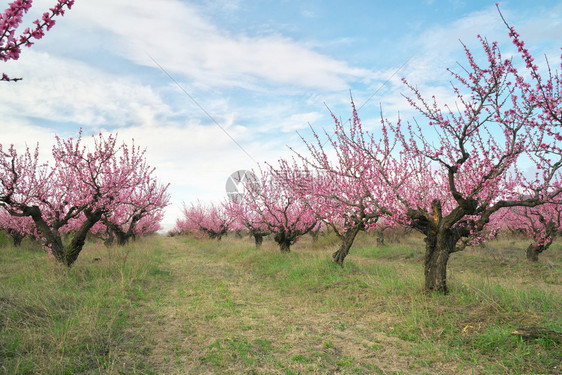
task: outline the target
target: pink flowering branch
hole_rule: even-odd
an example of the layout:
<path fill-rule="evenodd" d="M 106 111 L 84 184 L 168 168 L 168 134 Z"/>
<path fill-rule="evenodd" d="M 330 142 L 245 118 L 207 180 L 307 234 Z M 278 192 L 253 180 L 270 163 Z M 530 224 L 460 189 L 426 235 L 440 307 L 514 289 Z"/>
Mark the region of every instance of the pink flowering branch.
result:
<path fill-rule="evenodd" d="M 404 154 L 430 161 L 432 173 L 441 173 L 444 178 L 441 192 L 433 200 L 414 207 L 406 194 L 402 197 L 411 225 L 426 235 L 426 255 L 425 264 L 426 290 L 446 293 L 446 267 L 449 254 L 463 249 L 465 245 L 484 239 L 480 234 L 502 210 L 518 207 L 529 208 L 538 207 L 556 198 L 562 191 L 561 179 L 562 155 L 560 144 L 562 139 L 556 131 L 561 126 L 557 113 L 560 107 L 560 78 L 551 74 L 543 77 L 512 27 L 508 26 L 512 40 L 526 64 L 523 70 L 517 69 L 512 59 L 503 59 L 496 41 L 492 43 L 478 36 L 487 61 L 479 63 L 468 47 L 464 46 L 468 64 L 461 73 L 451 72 L 456 103 L 455 109 L 439 104 L 435 98 L 428 99 L 413 85 L 404 81 L 413 94 L 407 101 L 429 122 L 426 126 L 408 124 L 405 132 L 398 124 L 392 128 L 401 140 Z M 523 160 L 532 162 L 536 172 L 533 177 L 520 171 Z M 529 76 L 535 85 L 526 81 Z"/>
<path fill-rule="evenodd" d="M 328 137 L 336 153 L 336 158 L 329 159 L 322 142 L 309 143 L 309 156 L 302 157 L 310 167 L 328 170 L 331 179 L 325 185 L 324 197 L 332 197 L 349 209 L 361 202 L 361 189 L 366 190 L 364 197 L 369 197 L 369 209 L 376 208 L 388 220 L 407 225 L 423 233 L 426 244 L 424 268 L 426 290 L 447 293 L 447 263 L 450 255 L 493 234 L 493 223 L 503 210 L 518 207 L 533 208 L 549 203 L 562 194 L 562 139 L 560 135 L 561 79 L 549 70 L 547 75 L 542 75 L 514 30 L 510 27 L 510 35 L 526 65 L 520 70 L 512 59 L 503 58 L 497 43 L 478 36 L 485 58 L 482 62 L 463 44 L 467 62 L 460 72 L 450 71 L 455 105 L 442 104 L 433 96 L 425 96 L 415 85 L 403 80 L 412 93 L 405 98 L 421 116 L 423 122 L 404 123 L 400 118 L 395 123 L 382 119 L 381 133 L 376 135 L 363 132 L 355 110 L 349 130 L 342 128 L 336 119 L 335 135 Z M 535 174 L 522 173 L 522 166 L 531 161 Z M 335 194 L 338 184 L 345 188 Z"/>
<path fill-rule="evenodd" d="M 254 239 L 256 248 L 260 248 L 263 243 L 263 238 L 269 234 L 270 234 L 269 229 L 262 219 L 258 212 L 252 209 L 252 206 L 245 203 L 245 197 L 241 197 L 238 199 L 230 199 L 224 202 L 223 206 L 227 214 L 232 220 L 232 227 L 240 229 L 246 229 Z"/>
<path fill-rule="evenodd" d="M 16 0 L 9 4 L 8 8 L 0 15 L 0 61 L 18 60 L 20 56 L 22 46 L 31 47 L 35 41 L 40 39 L 44 36 L 46 31 L 50 30 L 55 24 L 55 17 L 64 15 L 65 9 L 71 9 L 75 0 L 58 0 L 55 6 L 49 9 L 49 12 L 43 13 L 42 17 L 32 22 L 34 26 L 26 28 L 20 35 L 16 35 L 16 31 L 19 27 L 23 20 L 23 15 L 27 13 L 32 6 L 32 0 Z M 1 81 L 17 81 L 22 78 L 11 78 L 2 72 Z"/>
<path fill-rule="evenodd" d="M 14 246 L 17 247 L 21 244 L 22 240 L 26 237 L 35 234 L 33 221 L 28 217 L 21 217 L 13 216 L 7 211 L 0 206 L 0 230 L 3 230 L 12 237 Z"/>

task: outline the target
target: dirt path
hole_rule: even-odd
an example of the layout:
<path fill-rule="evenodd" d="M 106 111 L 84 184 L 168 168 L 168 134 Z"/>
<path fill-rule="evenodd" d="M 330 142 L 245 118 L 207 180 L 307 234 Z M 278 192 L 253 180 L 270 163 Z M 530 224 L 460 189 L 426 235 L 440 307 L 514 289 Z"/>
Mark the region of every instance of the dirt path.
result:
<path fill-rule="evenodd" d="M 161 292 L 160 296 L 137 311 L 143 315 L 141 329 L 145 337 L 148 359 L 158 374 L 213 373 L 267 373 L 294 374 L 299 373 L 354 374 L 463 374 L 452 366 L 423 364 L 411 351 L 411 343 L 385 334 L 395 318 L 373 311 L 360 311 L 357 316 L 346 316 L 340 311 L 320 311 L 313 302 L 286 294 L 257 280 L 251 271 L 208 255 L 200 250 L 183 246 L 178 241 L 167 241 L 165 245 L 167 254 L 161 268 L 171 275 Z"/>

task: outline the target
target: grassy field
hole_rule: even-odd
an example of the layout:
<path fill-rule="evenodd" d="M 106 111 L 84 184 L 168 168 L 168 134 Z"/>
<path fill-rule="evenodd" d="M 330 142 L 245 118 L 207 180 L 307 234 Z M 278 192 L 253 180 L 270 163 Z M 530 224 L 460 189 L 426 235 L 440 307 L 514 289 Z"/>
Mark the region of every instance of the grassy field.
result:
<path fill-rule="evenodd" d="M 281 254 L 273 242 L 267 240 L 261 250 L 254 249 L 250 239 L 225 238 L 220 242 L 180 237 L 151 237 L 118 249 L 89 244 L 73 267 L 67 270 L 28 244 L 16 249 L 6 246 L 0 249 L 0 374 L 395 374 L 562 374 L 562 343 L 546 337 L 526 340 L 510 334 L 516 327 L 538 326 L 562 332 L 562 253 L 560 243 L 542 254 L 538 265 L 524 262 L 525 241 L 505 239 L 452 255 L 449 266 L 450 296 L 426 295 L 422 292 L 423 241 L 417 236 L 398 237 L 391 243 L 377 248 L 374 239 L 362 233 L 342 269 L 330 262 L 329 256 L 336 247 L 335 239 L 327 235 L 313 244 L 308 237 L 296 244 L 290 254 Z"/>

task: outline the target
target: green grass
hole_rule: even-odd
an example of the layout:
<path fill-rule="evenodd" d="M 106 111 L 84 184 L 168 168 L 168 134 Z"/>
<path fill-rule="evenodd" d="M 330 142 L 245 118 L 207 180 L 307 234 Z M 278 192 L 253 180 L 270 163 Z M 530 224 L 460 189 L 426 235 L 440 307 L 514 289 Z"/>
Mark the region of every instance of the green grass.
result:
<path fill-rule="evenodd" d="M 150 296 L 150 290 L 166 279 L 152 271 L 158 268 L 155 254 L 159 251 L 151 247 L 149 252 L 139 253 L 134 249 L 135 257 L 128 257 L 133 248 L 126 247 L 122 249 L 102 250 L 87 249 L 76 266 L 68 269 L 55 264 L 48 255 L 24 248 L 10 249 L 0 249 L 0 264 L 3 272 L 0 278 L 0 373 L 13 374 L 59 373 L 64 374 L 84 373 L 97 368 L 101 372 L 128 369 L 120 360 L 121 341 L 141 339 L 128 331 L 132 316 L 137 313 L 137 307 Z M 139 356 L 133 363 L 133 368 L 145 368 Z M 101 257 L 100 261 L 93 262 L 94 257 Z"/>
<path fill-rule="evenodd" d="M 559 243 L 542 255 L 539 265 L 524 262 L 525 241 L 506 239 L 452 255 L 449 267 L 449 296 L 423 294 L 423 240 L 415 235 L 388 237 L 387 245 L 377 247 L 373 236 L 361 234 L 342 268 L 329 261 L 338 244 L 333 236 L 323 236 L 314 244 L 308 237 L 294 246 L 290 254 L 282 254 L 271 240 L 265 241 L 263 248 L 256 251 L 250 239 L 197 240 L 190 238 L 148 238 L 122 248 L 108 248 L 90 243 L 70 270 L 58 265 L 47 255 L 32 248 L 32 243 L 16 249 L 8 244 L 0 248 L 0 374 L 181 374 L 185 373 L 280 374 L 333 373 L 358 374 L 554 374 L 561 373 L 562 344 L 547 338 L 524 340 L 510 333 L 522 326 L 539 326 L 562 332 L 562 256 Z"/>

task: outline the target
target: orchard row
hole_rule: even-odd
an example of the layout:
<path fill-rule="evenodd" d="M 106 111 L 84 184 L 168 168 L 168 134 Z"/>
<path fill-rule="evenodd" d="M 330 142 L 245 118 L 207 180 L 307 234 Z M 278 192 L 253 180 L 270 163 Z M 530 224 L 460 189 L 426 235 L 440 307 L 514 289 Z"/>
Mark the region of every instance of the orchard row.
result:
<path fill-rule="evenodd" d="M 540 70 L 518 34 L 502 17 L 516 51 L 514 56 L 503 57 L 497 44 L 480 37 L 483 54 L 474 54 L 465 46 L 467 63 L 456 72 L 450 69 L 455 104 L 450 106 L 420 92 L 414 84 L 403 80 L 411 94 L 406 98 L 419 115 L 417 122 L 391 121 L 382 116 L 378 131 L 368 131 L 363 128 L 352 100 L 352 116 L 348 125 L 335 117 L 333 131 L 315 135 L 312 140 L 303 139 L 308 151 L 253 172 L 255 177 L 243 180 L 244 194 L 215 208 L 193 205 L 185 207 L 183 219 L 178 220 L 177 231 L 202 231 L 218 237 L 233 225 L 244 226 L 258 239 L 271 232 L 283 252 L 288 250 L 300 236 L 323 225 L 330 227 L 342 238 L 341 248 L 333 255 L 333 260 L 342 265 L 358 231 L 397 225 L 409 226 L 425 235 L 425 289 L 447 293 L 446 272 L 449 256 L 469 244 L 482 241 L 505 227 L 526 228 L 535 241 L 531 250 L 535 255 L 547 247 L 557 233 L 560 221 L 562 148 L 562 74 L 548 64 Z M 58 139 L 52 151 L 54 163 L 50 165 L 39 162 L 39 149 L 16 152 L 14 147 L 0 147 L 0 213 L 3 227 L 12 232 L 33 233 L 60 262 L 70 265 L 75 261 L 89 232 L 106 233 L 123 241 L 133 236 L 153 229 L 169 199 L 166 186 L 158 183 L 141 150 L 134 146 L 118 145 L 112 136 L 106 137 L 95 137 L 93 149 L 82 146 L 82 139 Z M 22 46 L 29 46 L 54 25 L 54 19 L 72 6 L 73 0 L 61 0 L 19 36 L 15 34 L 31 4 L 31 0 L 15 0 L 0 17 L 0 60 L 18 59 Z M 1 81 L 16 81 L 3 74 Z M 63 235 L 70 238 L 70 243 L 63 243 Z"/>
<path fill-rule="evenodd" d="M 281 160 L 238 178 L 245 187 L 244 193 L 219 205 L 190 204 L 184 207 L 184 217 L 177 221 L 176 231 L 205 233 L 218 239 L 230 229 L 245 228 L 260 242 L 264 234 L 271 234 L 282 251 L 287 251 L 300 236 L 323 225 L 332 229 L 342 240 L 332 259 L 342 266 L 358 231 L 398 225 L 407 226 L 422 233 L 426 241 L 425 266 L 425 290 L 447 293 L 446 270 L 450 254 L 491 237 L 499 230 L 525 230 L 534 241 L 527 251 L 532 259 L 549 246 L 560 229 L 562 178 L 562 89 L 560 72 L 548 66 L 539 69 L 515 30 L 502 17 L 517 53 L 515 57 L 503 57 L 497 44 L 480 37 L 484 59 L 480 60 L 465 46 L 467 64 L 457 72 L 450 70 L 453 93 L 456 97 L 456 107 L 440 104 L 434 96 L 427 97 L 408 81 L 403 82 L 411 93 L 406 98 L 419 115 L 417 122 L 390 121 L 381 114 L 380 127 L 375 131 L 365 131 L 352 100 L 352 115 L 348 123 L 342 123 L 335 115 L 333 131 L 315 135 L 311 140 L 303 139 L 307 153 L 295 152 L 292 160 Z"/>
<path fill-rule="evenodd" d="M 134 145 L 118 144 L 114 136 L 100 136 L 92 137 L 93 145 L 86 147 L 80 135 L 77 139 L 58 139 L 52 150 L 53 165 L 39 162 L 39 145 L 33 150 L 29 148 L 19 155 L 14 146 L 4 149 L 0 143 L 0 227 L 11 235 L 16 243 L 26 236 L 33 236 L 41 241 L 45 249 L 59 261 L 68 266 L 72 265 L 81 251 L 88 233 L 94 233 L 110 242 L 116 239 L 120 245 L 137 236 L 158 231 L 164 208 L 169 204 L 168 186 L 159 183 L 155 176 L 154 169 L 145 162 L 145 151 Z"/>

